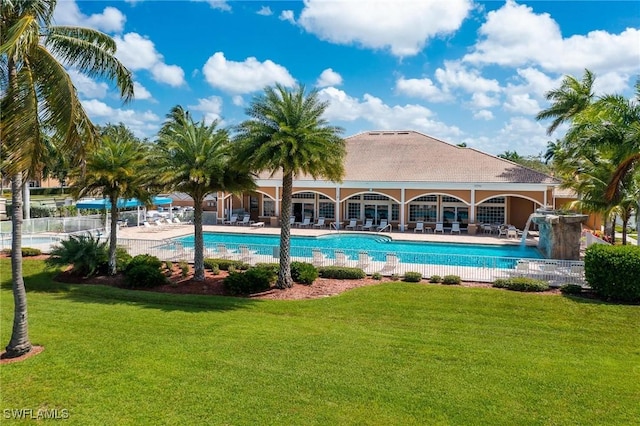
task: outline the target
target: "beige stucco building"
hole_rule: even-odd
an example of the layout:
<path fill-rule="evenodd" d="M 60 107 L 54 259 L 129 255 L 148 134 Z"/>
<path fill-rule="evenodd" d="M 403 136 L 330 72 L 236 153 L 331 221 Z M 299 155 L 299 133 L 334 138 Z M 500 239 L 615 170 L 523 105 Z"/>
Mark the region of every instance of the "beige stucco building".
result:
<path fill-rule="evenodd" d="M 557 179 L 507 160 L 470 148 L 457 146 L 414 131 L 369 131 L 346 138 L 345 176 L 341 183 L 314 179 L 307 176 L 298 176 L 294 179 L 292 213 L 299 222 L 306 215 L 314 221 L 323 216 L 329 222 L 339 222 L 343 225 L 351 219 L 356 219 L 360 222 L 371 218 L 375 224 L 386 218 L 395 229 L 406 230 L 414 227 L 417 221 L 424 221 L 427 225 L 442 221 L 446 226 L 456 221 L 473 233 L 475 223 L 512 224 L 522 229 L 531 213 L 541 207 L 555 207 L 554 190 L 561 184 Z M 281 174 L 262 173 L 257 179 L 258 189 L 253 193 L 237 197 L 230 194 L 218 194 L 217 210 L 219 217 L 228 217 L 231 212 L 246 211 L 254 221 L 273 221 L 272 217 L 279 217 L 282 189 Z"/>

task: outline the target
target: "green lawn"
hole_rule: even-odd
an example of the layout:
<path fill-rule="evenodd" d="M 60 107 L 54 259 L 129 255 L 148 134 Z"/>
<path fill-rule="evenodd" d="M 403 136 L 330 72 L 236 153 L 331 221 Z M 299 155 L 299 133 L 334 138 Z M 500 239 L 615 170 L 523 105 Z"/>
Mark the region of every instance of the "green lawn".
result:
<path fill-rule="evenodd" d="M 31 342 L 46 346 L 44 352 L 26 361 L 1 366 L 1 409 L 68 409 L 72 425 L 132 424 L 324 425 L 525 424 L 637 424 L 640 417 L 640 306 L 621 306 L 555 296 L 516 293 L 492 289 L 398 283 L 362 288 L 334 297 L 305 301 L 262 301 L 237 298 L 166 295 L 101 287 L 54 284 L 40 261 L 25 261 L 29 299 Z M 9 284 L 10 267 L 6 258 L 0 261 L 1 344 L 6 345 L 10 335 L 13 306 Z"/>

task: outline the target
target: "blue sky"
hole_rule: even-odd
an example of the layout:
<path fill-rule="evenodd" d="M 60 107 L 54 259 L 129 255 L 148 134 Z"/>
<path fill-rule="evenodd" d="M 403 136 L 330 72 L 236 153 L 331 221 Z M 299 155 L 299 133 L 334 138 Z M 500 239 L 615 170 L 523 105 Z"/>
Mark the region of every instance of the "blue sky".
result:
<path fill-rule="evenodd" d="M 321 99 L 331 102 L 325 116 L 331 124 L 344 128 L 344 137 L 368 130 L 415 130 L 454 144 L 462 143 L 492 154 L 515 150 L 522 155 L 536 155 L 545 151 L 547 142 L 563 136 L 565 127 L 548 137 L 545 130 L 549 122 L 536 122 L 535 115 L 547 105 L 543 94 L 559 85 L 564 74 L 581 77 L 586 67 L 596 74 L 595 93 L 619 93 L 631 98 L 636 79 L 640 76 L 640 1 L 490 1 L 450 0 L 419 1 L 397 0 L 382 1 L 308 0 L 301 2 L 277 1 L 97 1 L 59 0 L 55 15 L 56 24 L 88 26 L 110 34 L 117 42 L 119 59 L 133 72 L 137 99 L 123 106 L 113 85 L 70 72 L 86 110 L 96 124 L 124 122 L 140 137 L 153 138 L 171 108 L 179 103 L 199 119 L 220 121 L 221 125 L 231 127 L 245 119 L 245 108 L 265 86 L 280 83 L 288 87 L 300 83 L 319 90 Z"/>

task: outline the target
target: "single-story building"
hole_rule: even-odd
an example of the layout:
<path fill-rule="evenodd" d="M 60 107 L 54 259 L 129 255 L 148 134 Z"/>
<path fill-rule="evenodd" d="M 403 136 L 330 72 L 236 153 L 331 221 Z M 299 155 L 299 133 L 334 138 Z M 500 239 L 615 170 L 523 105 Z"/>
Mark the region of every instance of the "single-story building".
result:
<path fill-rule="evenodd" d="M 322 216 L 329 222 L 339 222 L 343 225 L 353 218 L 361 223 L 368 219 L 373 220 L 374 225 L 385 219 L 396 229 L 404 230 L 413 228 L 419 220 L 427 225 L 442 222 L 447 226 L 456 221 L 471 231 L 479 223 L 510 224 L 523 229 L 530 215 L 540 208 L 555 208 L 554 192 L 561 182 L 555 178 L 504 159 L 471 148 L 454 145 L 415 131 L 368 131 L 346 138 L 345 176 L 341 183 L 314 179 L 309 176 L 294 177 L 292 213 L 298 222 L 308 215 L 313 221 Z M 253 220 L 261 221 L 280 216 L 282 185 L 281 172 L 271 176 L 269 172 L 260 174 L 257 180 L 258 188 L 255 192 L 238 197 L 230 194 L 218 194 L 217 211 L 219 217 L 228 217 L 231 212 L 247 211 Z"/>

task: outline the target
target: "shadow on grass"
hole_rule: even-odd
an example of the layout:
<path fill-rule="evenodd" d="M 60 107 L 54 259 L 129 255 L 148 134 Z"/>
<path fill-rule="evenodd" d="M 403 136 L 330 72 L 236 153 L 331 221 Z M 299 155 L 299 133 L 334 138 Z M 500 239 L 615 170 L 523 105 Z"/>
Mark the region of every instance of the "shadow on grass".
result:
<path fill-rule="evenodd" d="M 175 311 L 196 312 L 217 310 L 221 311 L 243 309 L 262 302 L 258 300 L 236 297 L 209 295 L 198 295 L 159 293 L 151 291 L 132 290 L 97 284 L 71 284 L 54 281 L 54 279 L 61 269 L 46 269 L 29 274 L 25 269 L 24 278 L 25 286 L 27 293 L 34 292 L 55 294 L 60 298 L 82 303 L 98 303 L 112 305 L 122 303 L 133 304 L 147 308 L 168 311 Z M 12 282 L 10 278 L 2 281 L 0 287 L 5 290 L 12 291 Z"/>
<path fill-rule="evenodd" d="M 640 305 L 640 302 L 632 302 L 613 300 L 608 300 L 601 298 L 596 294 L 592 292 L 585 292 L 587 293 L 575 294 L 561 294 L 562 297 L 566 298 L 578 303 L 585 304 L 612 305 L 626 305 L 633 306 Z"/>

